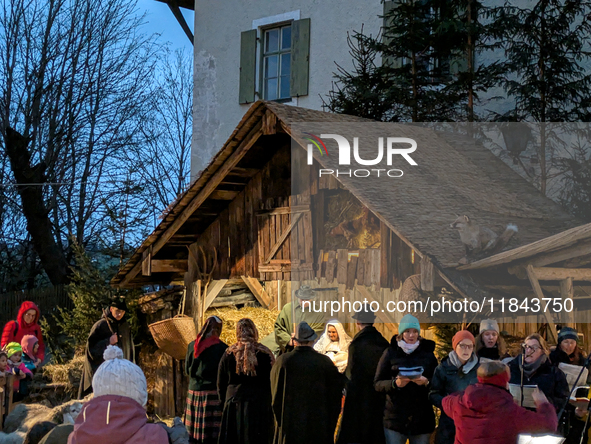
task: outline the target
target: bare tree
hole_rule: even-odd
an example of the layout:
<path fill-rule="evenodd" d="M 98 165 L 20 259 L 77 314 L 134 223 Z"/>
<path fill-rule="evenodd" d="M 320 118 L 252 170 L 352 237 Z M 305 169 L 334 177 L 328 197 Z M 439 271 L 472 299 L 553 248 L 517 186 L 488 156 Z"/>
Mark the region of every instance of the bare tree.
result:
<path fill-rule="evenodd" d="M 145 138 L 145 145 L 140 147 L 138 152 L 134 153 L 141 162 L 140 174 L 145 185 L 150 191 L 152 209 L 153 213 L 158 215 L 187 187 L 189 179 L 192 130 L 192 107 L 193 93 L 192 56 L 183 50 L 167 52 L 158 67 L 156 88 L 149 114 L 145 116 L 142 127 Z"/>
<path fill-rule="evenodd" d="M 18 191 L 20 211 L 11 208 L 13 218 L 25 217 L 28 235 L 51 282 L 57 284 L 69 280 L 70 243 L 73 238 L 82 245 L 109 234 L 105 220 L 121 189 L 121 183 L 128 179 L 125 165 L 133 159 L 126 151 L 142 142 L 142 116 L 151 104 L 153 76 L 159 48 L 152 37 L 140 34 L 138 30 L 143 18 L 135 14 L 136 3 L 123 0 L 31 0 L 2 0 L 0 14 L 0 129 L 0 156 L 9 159 L 2 172 L 4 184 L 13 182 L 14 188 L 2 186 L 0 199 L 14 197 L 14 190 Z"/>

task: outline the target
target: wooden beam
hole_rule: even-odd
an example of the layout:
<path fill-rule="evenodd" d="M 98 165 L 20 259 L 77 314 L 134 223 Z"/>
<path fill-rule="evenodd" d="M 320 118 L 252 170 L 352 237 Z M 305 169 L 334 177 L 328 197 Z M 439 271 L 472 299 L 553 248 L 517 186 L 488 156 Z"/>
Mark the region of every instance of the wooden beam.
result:
<path fill-rule="evenodd" d="M 575 244 L 574 246 L 545 254 L 544 254 L 527 262 L 535 267 L 540 267 L 567 260 L 574 258 L 591 254 L 591 243 L 589 242 Z"/>
<path fill-rule="evenodd" d="M 152 254 L 155 255 L 180 228 L 208 197 L 216 188 L 227 174 L 231 171 L 235 170 L 238 163 L 262 134 L 260 122 L 254 126 L 242 142 L 205 184 L 201 190 L 177 217 L 174 221 L 155 242 L 153 245 Z M 138 273 L 141 269 L 141 262 L 138 262 L 126 275 L 124 279 L 119 283 L 118 287 L 125 287 Z"/>
<path fill-rule="evenodd" d="M 166 2 L 177 21 L 189 39 L 192 45 L 194 45 L 194 37 L 179 8 L 179 6 L 176 0 L 167 0 Z"/>
<path fill-rule="evenodd" d="M 395 334 L 397 333 L 397 331 L 383 311 L 378 310 L 375 314 L 378 319 L 383 323 L 384 323 L 387 328 Z M 360 292 L 363 297 L 367 299 L 370 303 L 376 300 L 366 287 L 358 285 L 354 287 Z"/>
<path fill-rule="evenodd" d="M 204 303 L 203 314 L 209 308 L 216 297 L 227 283 L 229 279 L 221 279 L 219 280 L 212 281 L 213 285 L 210 284 L 209 290 Z"/>
<path fill-rule="evenodd" d="M 188 260 L 184 259 L 185 260 L 151 260 L 151 273 L 170 272 L 186 272 L 188 269 Z"/>
<path fill-rule="evenodd" d="M 278 251 L 281 247 L 287 238 L 293 228 L 297 223 L 301 217 L 302 217 L 303 213 L 299 213 L 293 217 L 291 222 L 289 226 L 284 230 L 280 237 L 275 244 L 271 249 L 264 262 L 264 264 L 268 264 Z"/>
<path fill-rule="evenodd" d="M 152 269 L 151 268 L 152 263 L 151 259 L 152 255 L 152 246 L 149 246 L 142 254 L 142 275 L 145 276 L 151 276 Z"/>
<path fill-rule="evenodd" d="M 460 270 L 477 269 L 490 267 L 534 256 L 540 254 L 570 246 L 580 241 L 591 237 L 591 223 L 585 225 L 579 226 L 529 244 L 496 254 L 495 255 L 457 268 Z"/>
<path fill-rule="evenodd" d="M 263 210 L 257 211 L 256 216 L 259 217 L 271 215 L 291 214 L 296 213 L 306 212 L 310 211 L 310 205 L 295 205 L 293 206 L 279 207 L 268 210 Z"/>
<path fill-rule="evenodd" d="M 218 200 L 226 200 L 230 201 L 234 199 L 240 192 L 239 191 L 223 190 L 215 190 L 210 194 L 209 199 Z"/>
<path fill-rule="evenodd" d="M 574 295 L 573 278 L 568 278 L 560 281 L 560 292 L 562 300 L 571 299 L 574 306 Z M 570 313 L 565 311 L 563 316 L 566 318 L 566 325 L 569 327 L 576 328 L 575 317 L 575 313 L 574 308 Z M 563 305 L 564 308 L 564 302 Z"/>
<path fill-rule="evenodd" d="M 533 266 L 529 265 L 526 269 L 530 282 L 534 291 L 541 302 L 543 300 L 544 296 L 543 292 L 540 285 Z M 551 315 L 546 311 L 544 309 L 544 316 L 545 316 L 549 326 L 549 331 L 553 336 L 552 340 L 557 340 L 557 330 Z"/>
<path fill-rule="evenodd" d="M 277 116 L 271 111 L 268 109 L 262 117 L 262 127 L 263 135 L 269 135 L 276 134 Z"/>
<path fill-rule="evenodd" d="M 561 268 L 539 267 L 534 267 L 529 264 L 528 268 L 532 268 L 538 280 L 563 280 L 568 278 L 572 278 L 576 281 L 591 281 L 591 269 L 587 268 L 582 269 L 580 268 Z"/>
<path fill-rule="evenodd" d="M 248 287 L 260 304 L 265 308 L 269 307 L 271 302 L 271 298 L 267 294 L 257 279 L 245 276 L 241 276 L 242 279 Z"/>
<path fill-rule="evenodd" d="M 421 260 L 420 264 L 421 268 L 420 280 L 421 284 L 421 290 L 426 291 L 434 291 L 434 286 L 433 265 L 429 258 L 425 255 Z"/>

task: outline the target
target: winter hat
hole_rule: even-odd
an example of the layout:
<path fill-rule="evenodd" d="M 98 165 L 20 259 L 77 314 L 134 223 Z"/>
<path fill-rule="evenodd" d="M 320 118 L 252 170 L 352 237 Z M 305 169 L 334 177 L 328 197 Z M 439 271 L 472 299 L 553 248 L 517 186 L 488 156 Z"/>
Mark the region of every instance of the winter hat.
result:
<path fill-rule="evenodd" d="M 578 335 L 576 330 L 570 327 L 562 327 L 558 334 L 558 344 L 560 344 L 563 340 L 568 339 L 572 339 L 578 342 Z"/>
<path fill-rule="evenodd" d="M 300 322 L 297 327 L 297 331 L 294 339 L 299 342 L 305 342 L 314 341 L 318 337 L 315 331 L 310 327 L 308 323 L 304 322 Z"/>
<path fill-rule="evenodd" d="M 486 331 L 495 331 L 498 333 L 500 333 L 498 322 L 495 320 L 490 319 L 486 319 L 480 322 L 480 334 L 481 334 Z"/>
<path fill-rule="evenodd" d="M 125 297 L 121 296 L 121 297 L 116 296 L 111 298 L 109 307 L 114 307 L 120 310 L 127 311 L 128 311 L 128 308 L 126 302 Z"/>
<path fill-rule="evenodd" d="M 95 374 L 92 381 L 92 385 L 95 397 L 110 395 L 117 395 L 130 398 L 138 402 L 141 406 L 145 406 L 148 398 L 146 378 L 140 367 L 129 361 L 124 359 L 122 350 L 118 347 L 109 345 L 103 355 L 105 361 L 100 365 Z"/>
<path fill-rule="evenodd" d="M 37 338 L 33 335 L 24 335 L 21 341 L 21 346 L 24 353 L 31 357 L 35 357 L 33 352 L 35 344 L 39 342 Z"/>
<path fill-rule="evenodd" d="M 477 371 L 477 378 L 480 383 L 494 385 L 505 389 L 510 379 L 509 367 L 501 361 L 487 361 L 482 363 L 481 364 Z"/>
<path fill-rule="evenodd" d="M 466 339 L 469 339 L 475 346 L 475 339 L 472 333 L 466 330 L 460 330 L 453 336 L 452 341 L 452 347 L 454 351 L 455 349 L 460 342 Z"/>
<path fill-rule="evenodd" d="M 19 352 L 22 353 L 23 350 L 20 344 L 16 342 L 12 342 L 6 345 L 4 350 L 6 353 L 8 358 Z"/>
<path fill-rule="evenodd" d="M 399 335 L 402 335 L 406 330 L 411 329 L 415 329 L 420 332 L 420 324 L 417 318 L 410 314 L 406 314 L 401 320 L 399 324 L 399 328 L 398 329 Z"/>

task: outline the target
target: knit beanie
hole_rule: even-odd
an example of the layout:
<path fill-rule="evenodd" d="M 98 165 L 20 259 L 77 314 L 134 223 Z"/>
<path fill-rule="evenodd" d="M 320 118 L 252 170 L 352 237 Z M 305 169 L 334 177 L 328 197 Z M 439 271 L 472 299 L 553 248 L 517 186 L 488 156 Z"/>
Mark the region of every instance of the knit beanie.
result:
<path fill-rule="evenodd" d="M 497 333 L 501 333 L 500 332 L 497 320 L 488 319 L 484 319 L 486 320 L 481 321 L 480 326 L 480 331 L 479 331 L 481 334 L 486 331 L 496 331 Z"/>
<path fill-rule="evenodd" d="M 562 327 L 558 334 L 558 344 L 560 344 L 563 340 L 568 339 L 572 339 L 578 342 L 578 335 L 576 330 L 570 327 Z"/>
<path fill-rule="evenodd" d="M 23 351 L 21 345 L 16 342 L 12 342 L 6 345 L 4 350 L 6 353 L 8 358 L 9 358 L 15 354 Z"/>
<path fill-rule="evenodd" d="M 118 347 L 109 345 L 103 355 L 104 361 L 97 370 L 93 378 L 92 384 L 95 397 L 110 395 L 117 395 L 130 398 L 138 402 L 141 406 L 145 406 L 148 398 L 146 378 L 140 367 L 129 361 L 124 359 L 122 350 Z"/>
<path fill-rule="evenodd" d="M 400 321 L 398 331 L 399 335 L 402 335 L 406 330 L 411 329 L 415 329 L 420 332 L 420 324 L 417 318 L 410 314 L 406 314 Z"/>
<path fill-rule="evenodd" d="M 460 330 L 453 336 L 452 341 L 452 347 L 454 351 L 455 349 L 460 342 L 466 339 L 469 339 L 475 346 L 475 339 L 472 333 L 466 330 Z"/>

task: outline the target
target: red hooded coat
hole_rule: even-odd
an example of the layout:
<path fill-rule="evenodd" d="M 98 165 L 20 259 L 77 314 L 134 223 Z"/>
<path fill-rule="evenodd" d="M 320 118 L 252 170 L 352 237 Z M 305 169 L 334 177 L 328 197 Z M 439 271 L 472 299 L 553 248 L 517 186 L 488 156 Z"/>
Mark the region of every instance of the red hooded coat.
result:
<path fill-rule="evenodd" d="M 5 347 L 8 343 L 13 342 L 21 343 L 23 337 L 27 335 L 33 335 L 39 340 L 39 349 L 37 355 L 37 357 L 43 361 L 45 356 L 45 346 L 43 341 L 41 329 L 38 323 L 40 316 L 40 311 L 36 304 L 30 301 L 24 301 L 18 312 L 17 321 L 9 321 L 5 326 L 2 335 L 0 345 L 1 347 Z M 35 310 L 37 314 L 33 323 L 27 325 L 24 320 L 24 314 L 31 309 Z"/>
<path fill-rule="evenodd" d="M 82 411 L 75 421 L 74 430 L 68 437 L 68 444 L 98 444 L 102 443 L 115 444 L 168 444 L 168 433 L 162 426 L 155 424 L 148 424 L 145 409 L 136 401 L 127 397 L 112 395 L 105 395 L 93 399 L 84 405 Z"/>
<path fill-rule="evenodd" d="M 549 403 L 542 404 L 536 412 L 528 410 L 517 405 L 508 391 L 498 386 L 478 383 L 468 387 L 465 391 L 447 396 L 442 401 L 443 410 L 454 421 L 456 428 L 455 444 L 516 444 L 518 433 L 554 433 L 557 427 L 557 416 L 553 405 Z"/>

